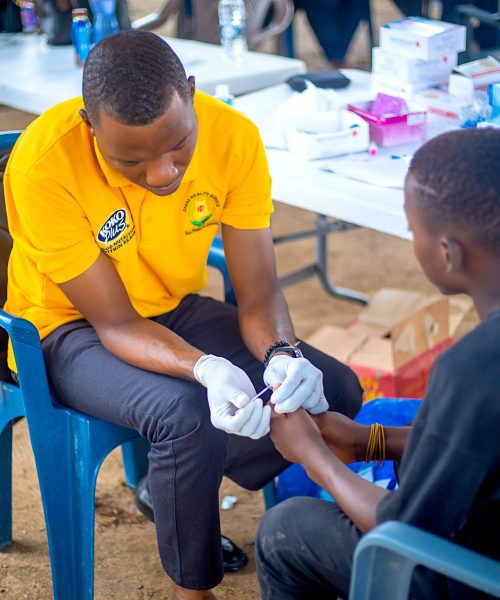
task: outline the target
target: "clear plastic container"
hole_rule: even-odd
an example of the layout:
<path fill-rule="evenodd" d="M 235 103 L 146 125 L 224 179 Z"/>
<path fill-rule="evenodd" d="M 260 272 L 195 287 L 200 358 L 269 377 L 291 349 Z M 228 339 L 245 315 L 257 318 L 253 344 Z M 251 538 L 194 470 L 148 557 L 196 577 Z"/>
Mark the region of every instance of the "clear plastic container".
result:
<path fill-rule="evenodd" d="M 368 101 L 359 103 L 349 104 L 347 108 L 360 116 L 368 122 L 370 131 L 370 139 L 380 146 L 393 146 L 421 140 L 425 139 L 427 114 L 425 110 L 419 107 L 407 105 L 405 110 L 397 114 L 390 113 L 382 114 L 376 114 L 372 112 L 372 108 L 374 101 Z"/>
<path fill-rule="evenodd" d="M 245 35 L 246 15 L 244 0 L 219 0 L 218 7 L 218 15 L 220 27 L 220 38 L 225 57 L 230 60 L 239 62 L 243 59 L 243 54 L 247 48 L 247 44 Z"/>

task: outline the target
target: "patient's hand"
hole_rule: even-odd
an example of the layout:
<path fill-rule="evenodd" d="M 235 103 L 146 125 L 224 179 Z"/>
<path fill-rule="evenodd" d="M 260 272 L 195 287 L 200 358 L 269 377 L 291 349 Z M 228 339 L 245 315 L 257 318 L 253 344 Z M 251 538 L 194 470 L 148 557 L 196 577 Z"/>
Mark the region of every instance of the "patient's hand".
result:
<path fill-rule="evenodd" d="M 344 463 L 349 463 L 364 460 L 369 433 L 369 427 L 356 423 L 341 413 L 333 412 L 326 412 L 311 417 L 314 421 L 330 450 Z"/>
<path fill-rule="evenodd" d="M 332 455 L 323 438 L 317 425 L 310 415 L 306 410 L 300 408 L 292 413 L 278 414 L 273 410 L 271 416 L 271 430 L 270 435 L 277 449 L 283 456 L 286 460 L 303 465 L 307 469 L 308 465 L 314 465 L 322 455 Z"/>

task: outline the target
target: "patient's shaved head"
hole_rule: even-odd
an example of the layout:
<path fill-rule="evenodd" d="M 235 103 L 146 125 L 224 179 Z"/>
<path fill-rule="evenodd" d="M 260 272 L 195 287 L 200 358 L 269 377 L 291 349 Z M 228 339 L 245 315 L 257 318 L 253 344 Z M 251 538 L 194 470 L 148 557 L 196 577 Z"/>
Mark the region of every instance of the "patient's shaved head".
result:
<path fill-rule="evenodd" d="M 410 173 L 412 177 L 414 197 L 425 216 L 429 229 L 438 232 L 450 226 L 466 232 L 473 238 L 476 243 L 495 254 L 500 255 L 500 129 L 486 128 L 484 129 L 465 129 L 446 133 L 432 139 L 421 147 L 415 154 L 410 165 Z"/>
<path fill-rule="evenodd" d="M 97 44 L 91 51 L 85 63 L 83 75 L 83 99 L 89 120 L 94 125 L 98 124 L 100 111 L 104 111 L 115 120 L 126 125 L 148 125 L 163 115 L 169 106 L 173 95 L 177 93 L 182 98 L 188 100 L 190 96 L 190 91 L 184 68 L 179 59 L 170 46 L 161 38 L 153 33 L 141 31 L 125 31 L 106 38 Z"/>

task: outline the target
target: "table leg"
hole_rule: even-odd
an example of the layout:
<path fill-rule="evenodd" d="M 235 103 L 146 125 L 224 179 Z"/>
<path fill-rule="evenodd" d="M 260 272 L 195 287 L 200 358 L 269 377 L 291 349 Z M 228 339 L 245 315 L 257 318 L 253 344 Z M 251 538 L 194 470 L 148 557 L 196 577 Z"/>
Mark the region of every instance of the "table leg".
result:
<path fill-rule="evenodd" d="M 313 236 L 316 237 L 316 260 L 314 264 L 307 266 L 279 279 L 282 287 L 294 284 L 314 275 L 318 275 L 325 291 L 335 297 L 358 302 L 364 304 L 368 302 L 368 296 L 358 291 L 338 286 L 331 282 L 328 271 L 328 259 L 327 238 L 328 234 L 341 231 L 346 231 L 357 228 L 359 226 L 342 221 L 329 221 L 325 215 L 317 214 L 314 229 L 275 237 L 273 243 L 278 244 L 298 240 Z"/>

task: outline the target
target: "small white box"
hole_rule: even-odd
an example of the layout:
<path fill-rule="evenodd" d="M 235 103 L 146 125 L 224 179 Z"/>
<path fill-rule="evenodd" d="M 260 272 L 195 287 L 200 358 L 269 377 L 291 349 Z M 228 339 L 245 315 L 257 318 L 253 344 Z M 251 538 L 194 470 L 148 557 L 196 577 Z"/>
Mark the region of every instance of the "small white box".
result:
<path fill-rule="evenodd" d="M 442 82 L 440 81 L 424 83 L 409 83 L 392 78 L 387 78 L 376 74 L 372 76 L 372 90 L 374 94 L 381 93 L 405 99 L 406 100 L 412 100 L 416 94 L 432 87 L 440 85 Z"/>
<path fill-rule="evenodd" d="M 465 77 L 470 79 L 473 85 L 473 88 L 477 90 L 486 89 L 490 84 L 500 82 L 500 62 L 492 56 L 488 56 L 488 57 L 467 63 L 461 64 L 453 69 L 453 75 L 459 77 Z"/>
<path fill-rule="evenodd" d="M 386 79 L 393 79 L 403 83 L 419 84 L 426 83 L 433 85 L 441 84 L 447 82 L 453 68 L 457 63 L 457 57 L 456 53 L 446 54 L 438 58 L 426 61 L 416 58 L 405 56 L 398 53 L 387 51 L 379 47 L 374 47 L 372 53 L 372 71 L 373 73 Z"/>
<path fill-rule="evenodd" d="M 349 111 L 343 110 L 339 112 L 319 112 L 284 120 L 283 125 L 289 151 L 304 159 L 309 160 L 332 157 L 350 153 L 366 151 L 369 145 L 369 127 L 365 120 Z"/>
<path fill-rule="evenodd" d="M 456 121 L 461 121 L 462 117 L 462 110 L 470 104 L 470 100 L 466 98 L 462 98 L 457 96 L 453 96 L 445 91 L 438 89 L 432 89 L 415 94 L 413 100 L 420 105 L 426 108 L 427 112 L 435 114 Z"/>
<path fill-rule="evenodd" d="M 466 36 L 466 30 L 464 26 L 418 17 L 409 17 L 381 26 L 380 31 L 380 47 L 385 50 L 424 60 L 431 60 L 465 50 Z"/>

